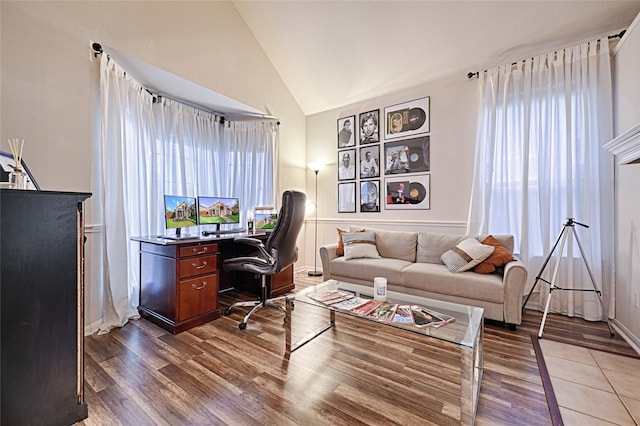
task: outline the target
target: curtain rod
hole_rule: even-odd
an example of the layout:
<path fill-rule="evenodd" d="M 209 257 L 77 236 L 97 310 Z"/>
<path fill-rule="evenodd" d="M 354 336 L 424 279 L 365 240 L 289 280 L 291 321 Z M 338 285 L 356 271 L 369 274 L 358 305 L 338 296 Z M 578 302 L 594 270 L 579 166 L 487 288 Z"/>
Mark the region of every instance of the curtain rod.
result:
<path fill-rule="evenodd" d="M 147 88 L 143 89 L 153 97 L 153 102 L 156 103 L 163 97 L 182 104 L 186 105 L 195 109 L 210 113 L 220 119 L 220 123 L 222 126 L 226 122 L 235 121 L 226 119 L 225 116 L 218 112 L 206 108 L 201 105 L 192 103 L 185 100 L 172 97 L 160 92 L 154 93 Z M 277 126 L 280 126 L 280 122 L 276 117 L 260 116 L 251 116 L 247 115 L 241 117 L 257 121 L 264 120 L 271 121 L 275 120 Z M 91 48 L 93 52 L 94 58 L 96 58 L 104 52 L 104 50 L 101 44 L 97 42 L 91 42 Z M 242 122 L 246 120 L 238 120 Z"/>
<path fill-rule="evenodd" d="M 624 30 L 623 30 L 617 34 L 609 35 L 608 38 L 609 40 L 617 38 L 622 38 L 625 33 L 626 33 L 626 29 Z M 468 72 L 466 75 L 468 79 L 470 79 L 474 77 L 479 77 L 480 72 L 478 71 L 474 71 L 476 72 Z M 510 65 L 516 65 L 519 61 L 515 62 L 514 62 Z M 486 73 L 487 70 L 482 71 Z"/>

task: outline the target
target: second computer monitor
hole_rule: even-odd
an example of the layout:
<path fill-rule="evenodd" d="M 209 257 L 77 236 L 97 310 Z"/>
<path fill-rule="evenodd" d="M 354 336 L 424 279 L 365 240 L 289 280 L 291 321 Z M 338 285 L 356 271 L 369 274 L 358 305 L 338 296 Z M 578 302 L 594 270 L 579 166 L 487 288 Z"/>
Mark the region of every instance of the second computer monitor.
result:
<path fill-rule="evenodd" d="M 218 197 L 212 197 L 198 196 L 198 223 L 201 225 L 215 225 L 219 231 L 221 225 L 234 225 L 240 223 L 240 210 L 238 198 Z"/>

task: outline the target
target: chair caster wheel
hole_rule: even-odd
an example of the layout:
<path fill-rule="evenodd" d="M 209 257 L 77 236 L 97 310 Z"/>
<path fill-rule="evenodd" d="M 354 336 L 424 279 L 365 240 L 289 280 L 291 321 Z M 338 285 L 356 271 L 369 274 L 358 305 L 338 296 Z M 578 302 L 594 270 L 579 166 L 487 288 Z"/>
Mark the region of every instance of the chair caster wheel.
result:
<path fill-rule="evenodd" d="M 239 329 L 242 330 L 246 329 L 247 323 L 243 322 L 239 324 Z"/>
<path fill-rule="evenodd" d="M 227 308 L 224 312 L 225 317 L 226 316 L 229 316 L 231 313 L 231 308 Z"/>

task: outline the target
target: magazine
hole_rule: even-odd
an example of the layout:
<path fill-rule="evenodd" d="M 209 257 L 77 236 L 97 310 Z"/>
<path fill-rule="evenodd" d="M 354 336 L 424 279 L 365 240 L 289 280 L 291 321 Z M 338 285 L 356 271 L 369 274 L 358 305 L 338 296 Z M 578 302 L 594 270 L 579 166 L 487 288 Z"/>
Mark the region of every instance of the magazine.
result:
<path fill-rule="evenodd" d="M 382 304 L 382 302 L 378 301 L 369 300 L 368 302 L 358 307 L 351 309 L 352 312 L 358 314 L 358 315 L 367 316 Z"/>
<path fill-rule="evenodd" d="M 308 297 L 312 299 L 321 303 L 328 304 L 334 303 L 354 297 L 352 294 L 336 290 L 332 290 L 334 291 L 329 291 L 322 293 L 313 294 L 309 294 Z"/>
<path fill-rule="evenodd" d="M 411 305 L 411 312 L 413 319 L 415 325 L 419 327 L 432 327 L 436 328 L 455 321 L 454 317 L 447 315 L 416 305 Z"/>
<path fill-rule="evenodd" d="M 330 306 L 335 309 L 352 310 L 361 306 L 369 302 L 371 300 L 353 296 L 349 298 L 336 303 L 331 303 Z"/>
<path fill-rule="evenodd" d="M 396 310 L 393 316 L 392 321 L 393 322 L 408 324 L 415 322 L 412 315 L 411 305 L 399 305 Z"/>
<path fill-rule="evenodd" d="M 383 321 L 391 321 L 395 312 L 397 306 L 396 304 L 382 303 L 380 306 L 372 311 L 369 316 L 376 319 Z"/>

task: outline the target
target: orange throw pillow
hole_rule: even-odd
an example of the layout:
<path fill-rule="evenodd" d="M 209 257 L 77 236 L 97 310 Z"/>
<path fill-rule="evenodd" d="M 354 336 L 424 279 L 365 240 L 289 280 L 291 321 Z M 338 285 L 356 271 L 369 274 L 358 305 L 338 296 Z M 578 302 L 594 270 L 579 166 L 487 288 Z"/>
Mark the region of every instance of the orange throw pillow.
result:
<path fill-rule="evenodd" d="M 515 259 L 506 247 L 505 247 L 491 235 L 489 235 L 480 243 L 495 247 L 493 253 L 486 259 L 473 269 L 474 272 L 484 274 L 488 274 L 496 271 L 496 268 L 503 266 Z"/>
<path fill-rule="evenodd" d="M 338 241 L 336 251 L 337 256 L 344 256 L 344 244 L 342 236 L 343 233 L 356 232 L 364 232 L 365 230 L 366 229 L 353 230 L 355 231 L 343 230 L 337 227 L 338 237 Z"/>

